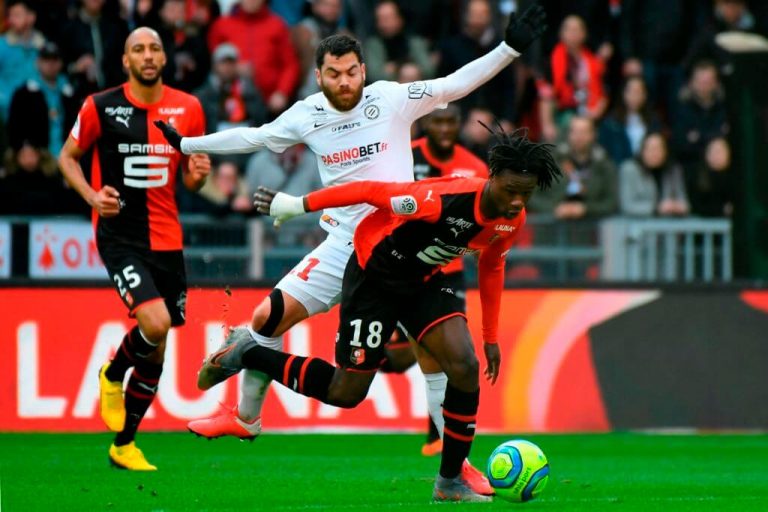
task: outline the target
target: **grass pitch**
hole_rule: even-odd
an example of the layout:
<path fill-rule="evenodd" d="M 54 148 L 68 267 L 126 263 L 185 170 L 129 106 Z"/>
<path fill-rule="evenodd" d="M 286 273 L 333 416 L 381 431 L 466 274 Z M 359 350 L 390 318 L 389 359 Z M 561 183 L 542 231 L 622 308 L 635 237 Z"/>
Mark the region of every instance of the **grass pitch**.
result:
<path fill-rule="evenodd" d="M 679 511 L 768 511 L 768 435 L 663 436 L 634 434 L 520 436 L 539 444 L 549 458 L 551 474 L 548 486 L 538 500 L 517 505 L 496 499 L 492 504 L 430 505 L 431 488 L 440 460 L 419 455 L 422 435 L 263 435 L 252 443 L 228 439 L 208 441 L 183 433 L 139 434 L 138 443 L 150 461 L 160 468 L 156 473 L 135 473 L 113 469 L 108 465 L 107 452 L 112 436 L 104 434 L 0 434 L 0 510 L 5 511 L 186 511 L 421 510 L 468 508 L 477 510 L 674 512 Z M 477 436 L 471 459 L 480 467 L 495 446 L 514 436 Z"/>

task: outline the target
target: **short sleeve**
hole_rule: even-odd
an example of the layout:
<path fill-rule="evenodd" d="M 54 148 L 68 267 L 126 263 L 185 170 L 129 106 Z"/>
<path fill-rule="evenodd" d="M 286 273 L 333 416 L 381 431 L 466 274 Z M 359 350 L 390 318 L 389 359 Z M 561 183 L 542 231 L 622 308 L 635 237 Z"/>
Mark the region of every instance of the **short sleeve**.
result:
<path fill-rule="evenodd" d="M 85 101 L 79 113 L 71 131 L 70 135 L 80 149 L 86 151 L 92 146 L 99 137 L 101 132 L 100 121 L 93 98 L 93 96 L 89 96 Z"/>

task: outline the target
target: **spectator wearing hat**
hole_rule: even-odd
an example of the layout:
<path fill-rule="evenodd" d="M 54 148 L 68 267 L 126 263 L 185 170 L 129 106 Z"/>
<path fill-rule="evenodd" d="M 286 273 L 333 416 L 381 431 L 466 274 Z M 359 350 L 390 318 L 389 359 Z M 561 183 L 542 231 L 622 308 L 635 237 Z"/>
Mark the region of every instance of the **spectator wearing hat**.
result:
<path fill-rule="evenodd" d="M 266 103 L 270 113 L 275 116 L 283 111 L 294 94 L 300 79 L 300 67 L 287 25 L 282 19 L 271 11 L 265 0 L 240 0 L 230 15 L 220 17 L 211 26 L 208 35 L 208 47 L 214 50 L 220 43 L 231 42 L 239 51 L 241 68 L 250 74 Z"/>
<path fill-rule="evenodd" d="M 35 63 L 39 49 L 43 46 L 45 39 L 43 35 L 34 29 L 36 14 L 28 0 L 11 0 L 6 3 L 7 25 L 8 29 L 6 33 L 0 37 L 0 114 L 3 119 L 7 119 L 8 109 L 13 91 L 21 84 L 35 75 Z"/>
<path fill-rule="evenodd" d="M 79 107 L 73 88 L 62 71 L 63 63 L 58 46 L 52 42 L 47 42 L 39 51 L 35 76 L 29 79 L 14 92 L 10 106 L 7 126 L 10 144 L 15 147 L 21 147 L 23 141 L 31 141 L 35 146 L 47 149 L 53 157 L 57 157 L 69 132 L 75 121 Z"/>
<path fill-rule="evenodd" d="M 233 44 L 223 43 L 216 47 L 212 56 L 212 69 L 207 81 L 195 94 L 201 102 L 204 110 L 207 124 L 206 128 L 208 132 L 217 132 L 225 129 L 242 126 L 255 126 L 263 124 L 266 120 L 266 107 L 261 95 L 249 75 L 243 75 L 238 72 L 239 51 Z"/>

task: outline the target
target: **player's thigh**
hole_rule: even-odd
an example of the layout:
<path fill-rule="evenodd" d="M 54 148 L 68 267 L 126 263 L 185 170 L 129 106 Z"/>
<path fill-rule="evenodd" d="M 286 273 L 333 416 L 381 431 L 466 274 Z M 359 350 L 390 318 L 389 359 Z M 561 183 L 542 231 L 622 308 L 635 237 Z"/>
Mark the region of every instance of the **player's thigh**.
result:
<path fill-rule="evenodd" d="M 128 310 L 131 317 L 135 317 L 137 310 L 143 305 L 157 301 L 164 301 L 163 297 L 159 291 L 144 251 L 114 244 L 105 245 L 99 244 L 100 255 L 110 278 L 120 298 Z"/>
<path fill-rule="evenodd" d="M 420 368 L 423 374 L 430 374 L 442 372 L 442 368 L 440 364 L 428 350 L 422 345 L 413 340 L 410 344 L 414 357 Z"/>
<path fill-rule="evenodd" d="M 183 326 L 186 319 L 187 283 L 184 260 L 182 251 L 154 251 L 149 254 L 149 267 L 159 293 L 163 298 L 171 319 L 171 326 Z"/>
<path fill-rule="evenodd" d="M 444 309 L 433 313 L 428 311 L 423 314 L 428 315 L 432 314 L 439 317 L 450 315 L 460 312 L 466 315 L 466 291 L 465 278 L 463 272 L 459 271 L 439 276 L 440 281 L 439 286 L 440 291 L 443 295 Z M 415 356 L 420 368 L 424 374 L 437 373 L 442 371 L 441 365 L 423 343 L 418 343 L 411 339 L 411 343 Z"/>
<path fill-rule="evenodd" d="M 322 243 L 308 254 L 285 276 L 279 282 L 275 287 L 292 298 L 302 306 L 308 316 L 327 311 L 339 302 L 345 268 L 353 249 L 350 241 L 345 239 L 329 235 Z"/>
<path fill-rule="evenodd" d="M 385 358 L 385 345 L 395 328 L 399 305 L 398 297 L 392 297 L 374 281 L 367 277 L 357 263 L 356 256 L 352 255 L 349 260 L 344 279 L 340 309 L 340 320 L 336 344 L 336 362 L 343 369 L 348 371 L 371 372 L 377 370 Z"/>
<path fill-rule="evenodd" d="M 413 304 L 400 317 L 400 322 L 408 333 L 424 351 L 419 352 L 425 373 L 433 373 L 438 366 L 451 377 L 471 373 L 477 365 L 470 334 L 466 322 L 465 303 L 462 297 L 457 296 L 455 288 L 449 285 L 450 281 L 439 275 L 423 286 L 414 297 Z"/>

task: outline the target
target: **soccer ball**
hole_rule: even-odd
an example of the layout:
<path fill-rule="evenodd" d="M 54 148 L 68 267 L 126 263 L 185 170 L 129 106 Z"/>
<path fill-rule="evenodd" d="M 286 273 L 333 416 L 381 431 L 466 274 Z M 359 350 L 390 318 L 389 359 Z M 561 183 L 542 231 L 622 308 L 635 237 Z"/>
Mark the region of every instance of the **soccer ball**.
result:
<path fill-rule="evenodd" d="M 508 501 L 521 502 L 532 500 L 542 492 L 548 482 L 549 474 L 549 465 L 546 457 L 538 446 L 528 441 L 522 440 L 510 440 L 498 446 L 489 457 L 487 465 L 487 474 L 489 481 L 497 496 Z"/>

